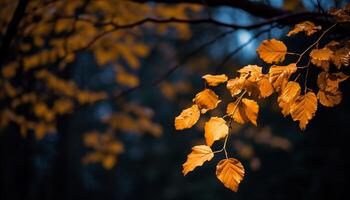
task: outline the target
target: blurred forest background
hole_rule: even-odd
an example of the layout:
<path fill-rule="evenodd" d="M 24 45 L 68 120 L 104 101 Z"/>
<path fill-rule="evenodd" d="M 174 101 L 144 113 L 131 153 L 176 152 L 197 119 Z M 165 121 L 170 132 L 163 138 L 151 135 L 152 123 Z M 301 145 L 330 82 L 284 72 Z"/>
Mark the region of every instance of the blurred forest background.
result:
<path fill-rule="evenodd" d="M 20 199 L 24 200 L 53 199 L 203 199 L 304 199 L 345 199 L 349 165 L 347 149 L 348 121 L 350 114 L 350 85 L 347 81 L 342 85 L 343 99 L 341 104 L 333 108 L 319 107 L 316 115 L 303 133 L 291 119 L 283 118 L 274 97 L 260 102 L 261 108 L 257 127 L 235 125 L 228 144 L 230 153 L 242 162 L 246 170 L 246 175 L 237 194 L 222 186 L 215 176 L 215 160 L 184 177 L 180 171 L 193 144 L 203 143 L 203 133 L 204 119 L 191 129 L 180 132 L 174 130 L 174 119 L 184 108 L 189 106 L 194 95 L 204 87 L 202 76 L 211 73 L 225 73 L 232 77 L 239 68 L 248 64 L 266 65 L 258 58 L 255 50 L 263 39 L 274 38 L 282 40 L 295 52 L 301 52 L 318 37 L 301 35 L 291 38 L 285 36 L 293 24 L 309 20 L 326 27 L 330 25 L 325 11 L 331 8 L 344 6 L 347 0 L 263 0 L 259 1 L 187 0 L 130 0 L 0 0 L 0 63 L 1 67 L 0 172 L 0 200 Z M 349 36 L 349 29 L 336 29 L 332 36 L 337 37 L 337 31 Z M 210 113 L 225 113 L 225 108 L 221 107 Z M 332 40 L 331 35 L 325 42 Z"/>

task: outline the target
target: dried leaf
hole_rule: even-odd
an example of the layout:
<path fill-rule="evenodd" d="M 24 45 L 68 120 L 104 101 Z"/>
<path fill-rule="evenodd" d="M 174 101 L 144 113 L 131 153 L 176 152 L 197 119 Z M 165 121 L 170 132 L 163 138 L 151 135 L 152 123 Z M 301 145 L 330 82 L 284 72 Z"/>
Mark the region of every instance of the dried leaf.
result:
<path fill-rule="evenodd" d="M 257 52 L 260 58 L 264 60 L 267 63 L 276 63 L 284 61 L 285 57 L 285 55 L 287 52 L 287 48 L 285 44 L 281 41 L 279 41 L 275 39 L 270 39 L 272 40 L 264 40 L 261 44 L 257 49 Z"/>
<path fill-rule="evenodd" d="M 315 26 L 315 24 L 309 21 L 304 21 L 304 22 L 296 24 L 293 29 L 289 32 L 288 32 L 287 36 L 291 36 L 296 34 L 300 32 L 305 32 L 306 35 L 309 36 L 318 31 L 319 30 L 321 30 L 321 26 Z"/>
<path fill-rule="evenodd" d="M 185 129 L 190 128 L 197 122 L 200 116 L 200 112 L 198 107 L 197 105 L 193 105 L 193 106 L 182 111 L 180 115 L 175 118 L 175 129 L 177 130 L 181 130 Z"/>
<path fill-rule="evenodd" d="M 253 100 L 243 98 L 241 102 L 237 105 L 237 109 L 236 107 L 236 103 L 229 103 L 227 106 L 227 114 L 231 116 L 237 123 L 243 124 L 250 121 L 253 124 L 257 126 L 257 121 L 256 123 L 258 113 L 259 111 L 259 105 Z"/>
<path fill-rule="evenodd" d="M 273 95 L 274 90 L 273 86 L 269 80 L 269 79 L 268 75 L 262 75 L 260 78 L 260 79 L 257 83 L 259 91 L 259 97 L 261 98 L 265 98 L 271 95 L 272 93 Z"/>
<path fill-rule="evenodd" d="M 201 111 L 202 114 L 206 113 L 209 110 L 211 110 L 217 107 L 217 105 L 222 101 L 220 100 L 219 100 L 217 95 L 213 91 L 209 89 L 205 89 L 197 94 L 193 100 L 194 103 L 198 106 Z"/>
<path fill-rule="evenodd" d="M 332 61 L 335 66 L 339 69 L 343 66 L 347 67 L 348 65 L 349 67 L 350 53 L 350 48 L 344 47 L 345 48 L 341 48 L 335 51 L 333 56 L 332 57 Z"/>
<path fill-rule="evenodd" d="M 331 74 L 326 72 L 322 72 L 318 75 L 317 84 L 321 91 L 322 90 L 330 92 L 334 92 L 338 90 L 340 82 L 342 82 L 346 80 L 349 76 L 343 73 L 344 72 L 333 73 Z"/>
<path fill-rule="evenodd" d="M 205 134 L 206 144 L 211 147 L 214 142 L 215 141 L 225 137 L 228 133 L 228 125 L 227 127 L 226 122 L 223 118 L 215 117 L 211 117 L 209 121 L 205 123 Z"/>
<path fill-rule="evenodd" d="M 237 193 L 240 182 L 244 179 L 243 178 L 245 173 L 243 165 L 236 159 L 232 158 L 228 158 L 230 159 L 224 159 L 219 162 L 216 168 L 216 175 L 219 180 L 224 184 L 224 186 Z"/>
<path fill-rule="evenodd" d="M 337 105 L 341 102 L 342 98 L 342 94 L 340 90 L 332 91 L 332 92 L 320 90 L 317 95 L 317 99 L 318 98 L 320 103 L 325 106 L 330 107 L 336 106 Z"/>
<path fill-rule="evenodd" d="M 196 167 L 201 166 L 202 166 L 205 161 L 210 161 L 214 156 L 214 155 L 210 147 L 205 145 L 198 145 L 193 147 L 192 146 L 192 151 L 188 156 L 186 161 L 183 165 L 183 169 L 182 173 L 185 175 L 194 170 Z"/>
<path fill-rule="evenodd" d="M 311 61 L 315 66 L 320 67 L 325 71 L 327 71 L 329 70 L 329 66 L 331 58 L 333 54 L 333 52 L 328 48 L 324 48 L 320 49 L 313 49 L 310 53 Z"/>
<path fill-rule="evenodd" d="M 314 116 L 317 109 L 317 98 L 314 92 L 307 92 L 305 95 L 299 96 L 291 106 L 290 111 L 293 120 L 295 121 L 299 121 L 299 127 L 303 130 L 305 129 L 308 123 Z"/>
<path fill-rule="evenodd" d="M 240 77 L 247 78 L 249 78 L 249 80 L 254 82 L 258 80 L 256 79 L 259 79 L 260 75 L 262 75 L 262 67 L 260 67 L 256 65 L 248 65 L 237 71 L 240 73 Z"/>
<path fill-rule="evenodd" d="M 244 87 L 244 84 L 246 80 L 245 78 L 236 77 L 238 78 L 228 80 L 226 87 L 227 87 L 227 88 L 230 92 L 232 97 L 237 95 L 241 92 Z"/>
<path fill-rule="evenodd" d="M 292 74 L 296 72 L 297 68 L 296 64 L 294 63 L 292 63 L 286 66 L 272 66 L 269 71 L 269 79 L 273 86 L 277 92 L 281 91 L 286 86 L 291 75 Z"/>
<path fill-rule="evenodd" d="M 227 81 L 228 79 L 226 75 L 225 74 L 217 75 L 212 75 L 208 74 L 204 76 L 201 78 L 205 79 L 205 80 L 209 86 L 216 86 Z"/>
<path fill-rule="evenodd" d="M 298 82 L 290 81 L 289 81 L 286 86 L 282 91 L 282 92 L 279 97 L 281 101 L 283 101 L 287 103 L 292 101 L 297 97 L 300 95 L 301 88 Z"/>

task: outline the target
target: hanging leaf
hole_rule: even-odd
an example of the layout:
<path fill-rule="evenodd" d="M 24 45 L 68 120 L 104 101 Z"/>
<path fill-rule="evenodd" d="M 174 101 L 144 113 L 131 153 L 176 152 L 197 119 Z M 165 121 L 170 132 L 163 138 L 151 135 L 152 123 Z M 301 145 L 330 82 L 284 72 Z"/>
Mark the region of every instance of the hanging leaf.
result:
<path fill-rule="evenodd" d="M 339 104 L 340 103 L 342 99 L 342 95 L 341 91 L 337 90 L 338 91 L 327 91 L 319 90 L 318 95 L 317 93 L 317 98 L 318 98 L 320 103 L 325 106 L 329 107 L 333 107 Z"/>
<path fill-rule="evenodd" d="M 226 122 L 223 118 L 215 117 L 211 117 L 209 121 L 205 123 L 205 134 L 206 144 L 211 147 L 214 142 L 215 141 L 225 137 L 228 133 L 228 125 L 227 127 Z"/>
<path fill-rule="evenodd" d="M 205 89 L 197 94 L 193 100 L 194 103 L 198 106 L 201 111 L 202 114 L 206 113 L 209 110 L 211 110 L 217 107 L 217 105 L 222 101 L 220 100 L 219 100 L 217 95 L 213 91 L 209 89 Z"/>
<path fill-rule="evenodd" d="M 245 78 L 237 77 L 238 78 L 228 80 L 226 87 L 227 87 L 227 88 L 230 92 L 232 97 L 238 95 L 240 92 L 241 94 L 242 89 L 244 88 L 244 84 L 246 80 Z"/>
<path fill-rule="evenodd" d="M 290 111 L 293 120 L 295 121 L 299 121 L 299 127 L 303 130 L 305 129 L 308 123 L 314 116 L 317 109 L 317 98 L 314 92 L 307 92 L 305 95 L 299 96 L 291 106 Z"/>
<path fill-rule="evenodd" d="M 201 78 L 205 79 L 205 80 L 209 86 L 216 86 L 227 81 L 228 79 L 226 75 L 225 74 L 217 75 L 212 75 L 208 74 L 204 76 Z"/>
<path fill-rule="evenodd" d="M 193 105 L 193 106 L 182 111 L 180 115 L 175 118 L 175 129 L 177 130 L 181 130 L 185 129 L 190 128 L 197 122 L 200 116 L 200 112 L 198 107 L 197 105 Z"/>
<path fill-rule="evenodd" d="M 296 98 L 300 96 L 301 87 L 300 87 L 299 83 L 293 81 L 289 81 L 286 86 L 282 91 L 278 98 L 278 104 L 281 109 L 282 114 L 285 116 L 289 115 L 290 113 L 290 107 L 294 102 Z"/>
<path fill-rule="evenodd" d="M 325 72 L 321 72 L 318 76 L 317 80 L 317 84 L 321 91 L 322 90 L 330 92 L 334 92 L 338 90 L 339 88 L 339 84 L 347 79 L 349 76 L 343 73 L 344 72 L 332 73 L 332 74 Z"/>
<path fill-rule="evenodd" d="M 291 36 L 296 34 L 300 32 L 306 32 L 304 33 L 308 36 L 310 36 L 319 30 L 323 29 L 320 27 L 322 26 L 315 26 L 315 24 L 309 21 L 304 21 L 304 22 L 296 24 L 293 29 L 289 32 L 288 32 L 287 36 Z"/>
<path fill-rule="evenodd" d="M 333 52 L 328 48 L 324 48 L 320 49 L 313 49 L 310 53 L 311 60 L 312 64 L 313 64 L 318 67 L 321 67 L 324 71 L 328 71 L 329 70 L 329 66 Z"/>
<path fill-rule="evenodd" d="M 278 63 L 284 61 L 286 53 L 287 53 L 287 48 L 285 44 L 281 41 L 279 41 L 275 39 L 270 39 L 272 40 L 264 40 L 261 44 L 257 49 L 257 54 L 258 52 L 259 57 L 267 63 Z"/>
<path fill-rule="evenodd" d="M 214 155 L 210 147 L 205 145 L 198 145 L 193 147 L 192 146 L 192 151 L 188 156 L 186 161 L 183 165 L 183 169 L 182 173 L 185 175 L 186 175 L 191 171 L 193 171 L 196 167 L 201 166 L 202 166 L 205 161 L 210 161 L 214 156 Z"/>
<path fill-rule="evenodd" d="M 262 75 L 260 78 L 260 79 L 257 83 L 259 91 L 259 96 L 260 98 L 264 98 L 268 97 L 273 94 L 274 90 L 273 86 L 269 80 L 269 79 L 268 75 Z"/>
<path fill-rule="evenodd" d="M 262 76 L 262 67 L 260 67 L 256 65 L 248 65 L 244 67 L 237 71 L 240 73 L 240 77 L 249 78 L 249 80 L 253 81 L 254 83 L 260 76 L 261 74 Z"/>
<path fill-rule="evenodd" d="M 256 122 L 258 114 L 259 109 L 259 105 L 253 100 L 243 98 L 236 108 L 236 103 L 229 103 L 227 106 L 227 114 L 231 116 L 237 123 L 243 124 L 250 121 L 250 122 L 256 126 L 257 126 L 257 122 Z"/>
<path fill-rule="evenodd" d="M 237 193 L 240 182 L 244 179 L 243 178 L 245 173 L 243 165 L 237 159 L 231 158 L 227 158 L 229 159 L 224 159 L 219 162 L 216 168 L 216 175 L 219 180 L 224 184 L 224 186 Z"/>
<path fill-rule="evenodd" d="M 339 69 L 343 66 L 345 67 L 349 66 L 350 54 L 350 48 L 344 47 L 345 48 L 341 48 L 335 51 L 333 56 L 332 57 L 332 61 L 335 66 Z"/>
<path fill-rule="evenodd" d="M 272 66 L 269 71 L 269 79 L 273 86 L 277 92 L 281 91 L 286 86 L 291 75 L 292 74 L 296 72 L 297 68 L 296 64 L 294 63 L 292 63 L 286 66 Z"/>

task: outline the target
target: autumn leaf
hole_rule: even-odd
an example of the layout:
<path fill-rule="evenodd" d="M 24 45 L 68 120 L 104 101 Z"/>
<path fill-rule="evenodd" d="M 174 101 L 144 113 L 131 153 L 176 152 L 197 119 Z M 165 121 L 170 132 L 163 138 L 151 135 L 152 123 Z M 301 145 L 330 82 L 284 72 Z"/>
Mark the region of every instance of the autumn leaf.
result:
<path fill-rule="evenodd" d="M 243 98 L 239 104 L 237 106 L 236 103 L 229 103 L 227 106 L 227 114 L 231 116 L 237 123 L 243 124 L 250 121 L 250 122 L 256 126 L 257 126 L 257 122 L 256 122 L 259 110 L 259 105 L 253 100 Z"/>
<path fill-rule="evenodd" d="M 231 96 L 235 96 L 239 94 L 239 92 L 240 94 L 243 88 L 244 88 L 244 84 L 246 80 L 245 78 L 237 77 L 234 79 L 232 79 L 228 80 L 226 87 L 227 87 L 227 88 L 230 92 Z"/>
<path fill-rule="evenodd" d="M 217 95 L 213 91 L 209 89 L 205 89 L 197 94 L 193 100 L 194 103 L 198 106 L 201 111 L 202 114 L 206 113 L 209 110 L 211 110 L 217 107 L 217 105 L 222 101 L 220 100 L 219 100 Z"/>
<path fill-rule="evenodd" d="M 243 165 L 237 159 L 231 158 L 227 158 L 229 159 L 224 159 L 220 161 L 217 165 L 216 170 L 216 175 L 219 180 L 224 184 L 224 186 L 235 192 L 237 192 L 240 183 L 243 179 L 245 172 Z"/>
<path fill-rule="evenodd" d="M 334 91 L 327 91 L 319 90 L 318 95 L 317 93 L 317 98 L 318 98 L 320 103 L 325 106 L 328 107 L 332 107 L 337 105 L 341 102 L 342 98 L 342 94 L 341 91 L 338 90 Z"/>
<path fill-rule="evenodd" d="M 309 36 L 313 34 L 319 30 L 321 30 L 321 26 L 314 26 L 316 25 L 312 22 L 308 21 L 304 21 L 304 22 L 296 24 L 292 30 L 288 32 L 287 36 L 291 36 L 296 34 L 300 32 L 305 32 L 306 35 Z"/>
<path fill-rule="evenodd" d="M 246 78 L 250 78 L 248 79 L 254 82 L 258 79 L 259 79 L 260 75 L 262 75 L 262 67 L 260 67 L 256 65 L 248 65 L 244 67 L 237 71 L 240 73 L 240 77 Z"/>
<path fill-rule="evenodd" d="M 269 79 L 273 86 L 277 92 L 281 91 L 286 86 L 291 75 L 292 74 L 296 72 L 297 68 L 296 64 L 294 63 L 292 63 L 286 66 L 272 66 L 269 71 Z"/>
<path fill-rule="evenodd" d="M 273 94 L 274 90 L 273 86 L 269 80 L 269 79 L 268 75 L 262 75 L 261 77 L 260 75 L 260 80 L 258 80 L 257 84 L 259 91 L 259 97 L 261 98 L 265 98 Z"/>
<path fill-rule="evenodd" d="M 287 102 L 287 103 L 292 101 L 297 97 L 300 95 L 301 88 L 298 82 L 293 81 L 289 81 L 286 86 L 282 91 L 279 97 L 281 101 Z"/>
<path fill-rule="evenodd" d="M 350 48 L 344 47 L 335 51 L 334 54 L 331 59 L 334 65 L 339 69 L 343 66 L 345 67 L 349 66 L 350 58 Z"/>
<path fill-rule="evenodd" d="M 339 84 L 344 81 L 348 79 L 349 76 L 343 73 L 344 72 L 333 73 L 321 72 L 318 76 L 317 80 L 317 84 L 321 91 L 322 90 L 330 92 L 334 92 L 338 90 L 339 88 Z"/>
<path fill-rule="evenodd" d="M 215 141 L 225 137 L 228 133 L 228 125 L 227 127 L 226 122 L 223 118 L 215 117 L 211 117 L 209 121 L 205 123 L 205 134 L 206 144 L 211 147 L 214 142 Z"/>
<path fill-rule="evenodd" d="M 285 55 L 287 52 L 287 48 L 285 44 L 281 41 L 274 39 L 270 39 L 272 40 L 264 40 L 261 44 L 257 49 L 257 52 L 260 58 L 264 60 L 267 63 L 278 63 L 284 61 L 285 57 Z"/>
<path fill-rule="evenodd" d="M 320 49 L 313 49 L 310 53 L 311 60 L 312 64 L 313 64 L 318 67 L 321 67 L 324 71 L 328 71 L 329 70 L 329 66 L 333 52 L 328 48 L 324 48 Z"/>
<path fill-rule="evenodd" d="M 290 111 L 293 120 L 295 121 L 299 121 L 299 127 L 303 130 L 305 129 L 308 123 L 314 116 L 317 109 L 317 99 L 316 94 L 310 91 L 305 94 L 306 95 L 299 96 L 291 106 Z"/>
<path fill-rule="evenodd" d="M 205 161 L 210 161 L 214 156 L 214 155 L 210 147 L 205 145 L 199 145 L 192 147 L 192 152 L 187 156 L 187 160 L 186 161 L 183 165 L 183 169 L 182 173 L 185 175 L 186 175 L 191 171 L 193 171 L 196 167 L 201 166 L 202 166 Z"/>
<path fill-rule="evenodd" d="M 194 105 L 182 111 L 180 115 L 175 118 L 175 129 L 177 130 L 181 130 L 185 129 L 190 128 L 197 122 L 200 116 L 200 112 L 198 106 L 196 105 Z"/>
<path fill-rule="evenodd" d="M 208 74 L 204 76 L 201 78 L 205 79 L 205 80 L 209 86 L 216 86 L 227 81 L 228 79 L 226 75 L 225 74 L 217 75 L 212 75 Z"/>

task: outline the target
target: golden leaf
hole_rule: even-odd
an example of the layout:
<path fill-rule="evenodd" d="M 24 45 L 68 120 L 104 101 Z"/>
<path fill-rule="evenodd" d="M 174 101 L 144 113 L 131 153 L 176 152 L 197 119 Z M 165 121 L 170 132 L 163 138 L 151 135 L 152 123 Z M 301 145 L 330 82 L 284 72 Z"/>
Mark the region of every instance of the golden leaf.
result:
<path fill-rule="evenodd" d="M 231 116 L 237 123 L 243 124 L 249 121 L 253 124 L 257 126 L 257 121 L 256 123 L 258 113 L 259 111 L 259 105 L 253 100 L 243 98 L 241 102 L 237 105 L 237 109 L 236 107 L 236 103 L 229 103 L 227 106 L 227 114 Z"/>
<path fill-rule="evenodd" d="M 205 145 L 199 145 L 192 147 L 192 152 L 187 156 L 187 160 L 186 161 L 183 165 L 183 169 L 182 173 L 185 175 L 194 170 L 196 167 L 201 166 L 202 166 L 205 161 L 210 161 L 214 156 L 214 155 L 210 147 Z"/>
<path fill-rule="evenodd" d="M 282 91 L 279 97 L 281 101 L 288 102 L 286 103 L 293 101 L 296 97 L 300 95 L 301 88 L 298 82 L 290 81 L 289 81 L 286 86 Z"/>
<path fill-rule="evenodd" d="M 248 79 L 255 82 L 256 81 L 257 81 L 262 73 L 262 67 L 260 67 L 256 65 L 248 65 L 244 67 L 237 71 L 240 73 L 240 77 L 246 78 L 250 78 Z"/>
<path fill-rule="evenodd" d="M 297 68 L 296 64 L 294 63 L 292 63 L 286 66 L 272 66 L 269 71 L 269 79 L 273 86 L 277 92 L 281 91 L 286 86 L 291 75 L 292 74 L 296 72 Z"/>
<path fill-rule="evenodd" d="M 327 91 L 319 90 L 318 94 L 317 95 L 318 100 L 319 98 L 319 102 L 323 105 L 328 107 L 332 107 L 339 104 L 340 103 L 342 99 L 342 95 L 341 91 L 338 90 L 334 91 Z"/>
<path fill-rule="evenodd" d="M 305 32 L 306 35 L 309 36 L 318 31 L 322 29 L 321 26 L 315 26 L 315 24 L 309 21 L 304 21 L 304 22 L 296 24 L 292 30 L 288 32 L 287 36 L 291 36 L 296 34 L 300 32 Z"/>
<path fill-rule="evenodd" d="M 185 129 L 190 128 L 197 122 L 200 116 L 200 114 L 199 109 L 197 105 L 193 105 L 193 106 L 182 111 L 180 115 L 175 118 L 175 129 L 177 130 L 181 130 Z"/>
<path fill-rule="evenodd" d="M 205 123 L 205 129 L 204 127 L 205 133 L 206 144 L 211 147 L 214 142 L 215 141 L 225 137 L 228 133 L 228 125 L 227 127 L 226 122 L 223 118 L 215 117 L 211 117 L 209 121 Z"/>
<path fill-rule="evenodd" d="M 208 74 L 204 76 L 201 78 L 205 79 L 205 80 L 209 86 L 216 86 L 227 81 L 228 79 L 226 75 L 225 74 L 217 75 L 212 75 Z"/>
<path fill-rule="evenodd" d="M 310 53 L 311 61 L 315 66 L 320 67 L 325 71 L 327 71 L 329 70 L 329 66 L 331 58 L 333 54 L 333 52 L 328 48 L 324 48 L 320 49 L 313 49 Z"/>
<path fill-rule="evenodd" d="M 264 76 L 261 76 L 259 81 L 257 83 L 259 91 L 259 97 L 264 98 L 265 98 L 271 95 L 272 93 L 273 95 L 274 89 L 270 81 L 269 82 L 269 77 L 266 75 L 262 75 Z"/>
<path fill-rule="evenodd" d="M 299 127 L 303 130 L 305 129 L 308 123 L 314 116 L 317 109 L 317 98 L 314 92 L 307 92 L 305 95 L 299 96 L 291 106 L 290 111 L 293 120 L 295 121 L 299 121 Z"/>
<path fill-rule="evenodd" d="M 242 90 L 244 86 L 244 84 L 246 80 L 247 79 L 243 78 L 237 77 L 238 78 L 228 80 L 228 81 L 226 86 L 229 91 L 230 91 L 231 95 L 231 96 L 235 96 L 239 94 Z"/>
<path fill-rule="evenodd" d="M 260 58 L 264 60 L 267 63 L 276 63 L 284 61 L 285 57 L 285 55 L 287 52 L 287 48 L 285 44 L 281 41 L 279 41 L 275 39 L 270 39 L 272 40 L 264 40 L 261 44 L 257 49 L 257 52 Z"/>
<path fill-rule="evenodd" d="M 333 56 L 332 57 L 332 61 L 335 66 L 339 69 L 343 66 L 349 66 L 350 58 L 350 48 L 344 47 L 345 48 L 341 48 L 335 51 Z"/>
<path fill-rule="evenodd" d="M 278 104 L 281 109 L 281 111 L 284 117 L 285 117 L 290 114 L 290 109 L 291 105 L 295 102 L 293 101 L 287 103 L 283 101 L 280 100 L 280 98 L 278 98 Z"/>
<path fill-rule="evenodd" d="M 330 74 L 326 72 L 321 72 L 318 76 L 317 80 L 317 84 L 321 91 L 322 90 L 330 92 L 334 92 L 337 91 L 339 87 L 339 83 L 345 81 L 349 76 L 341 72 L 335 73 Z"/>
<path fill-rule="evenodd" d="M 237 193 L 240 182 L 244 179 L 243 178 L 245 173 L 243 165 L 237 159 L 231 158 L 227 158 L 229 159 L 224 159 L 219 162 L 216 168 L 216 175 L 219 180 L 224 184 L 224 186 Z"/>
<path fill-rule="evenodd" d="M 205 89 L 197 94 L 193 100 L 194 103 L 198 106 L 201 111 L 202 114 L 206 113 L 209 110 L 211 110 L 217 107 L 217 105 L 222 101 L 220 100 L 219 100 L 217 95 L 213 91 L 209 89 Z"/>

